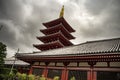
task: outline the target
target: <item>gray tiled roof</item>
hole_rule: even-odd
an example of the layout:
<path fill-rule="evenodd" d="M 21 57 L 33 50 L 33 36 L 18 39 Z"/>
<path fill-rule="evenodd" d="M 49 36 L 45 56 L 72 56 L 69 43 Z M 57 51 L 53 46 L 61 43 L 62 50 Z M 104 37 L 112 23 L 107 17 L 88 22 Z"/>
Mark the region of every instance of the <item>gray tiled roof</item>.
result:
<path fill-rule="evenodd" d="M 82 43 L 78 45 L 66 47 L 62 48 L 56 49 L 45 51 L 40 52 L 31 54 L 24 54 L 20 53 L 16 56 L 18 57 L 19 56 L 42 56 L 40 57 L 46 56 L 50 56 L 48 57 L 53 56 L 64 56 L 64 55 L 69 56 L 73 55 L 76 56 L 81 55 L 85 55 L 90 54 L 88 55 L 93 54 L 91 55 L 100 54 L 104 54 L 102 53 L 106 54 L 120 52 L 120 38 L 115 38 L 113 39 L 100 40 L 96 41 L 87 41 L 89 42 Z"/>
<path fill-rule="evenodd" d="M 15 66 L 27 66 L 31 64 L 28 63 L 17 59 L 15 60 L 15 58 L 6 58 L 4 59 L 5 61 L 5 65 L 13 65 L 14 61 L 15 61 Z"/>

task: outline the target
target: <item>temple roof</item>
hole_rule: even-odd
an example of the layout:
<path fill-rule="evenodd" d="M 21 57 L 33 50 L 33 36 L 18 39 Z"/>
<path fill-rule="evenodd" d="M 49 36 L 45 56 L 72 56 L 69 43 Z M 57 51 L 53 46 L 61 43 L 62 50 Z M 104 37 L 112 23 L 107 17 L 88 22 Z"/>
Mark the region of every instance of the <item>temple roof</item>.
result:
<path fill-rule="evenodd" d="M 72 39 L 76 38 L 72 36 L 69 32 L 63 25 L 64 24 L 59 24 L 57 25 L 56 25 L 52 27 L 46 29 L 40 30 L 40 31 L 46 35 L 53 34 L 60 31 L 64 34 L 64 36 L 68 38 L 68 39 Z"/>
<path fill-rule="evenodd" d="M 48 28 L 52 27 L 61 23 L 62 24 L 64 25 L 66 29 L 70 32 L 75 32 L 75 31 L 66 21 L 63 17 L 61 17 L 57 19 L 49 22 L 43 23 L 44 26 Z"/>
<path fill-rule="evenodd" d="M 59 32 L 52 34 L 44 36 L 38 37 L 37 38 L 41 41 L 45 43 L 51 42 L 57 40 L 59 40 L 64 46 L 68 46 L 73 45 L 62 33 L 60 30 Z"/>
<path fill-rule="evenodd" d="M 16 59 L 13 57 L 9 58 L 6 58 L 4 59 L 5 63 L 3 64 L 7 65 L 11 65 L 12 66 L 15 60 L 15 64 L 13 65 L 18 66 L 29 66 L 30 64 L 26 62 L 22 61 L 18 59 L 14 60 Z"/>
<path fill-rule="evenodd" d="M 58 40 L 53 42 L 43 44 L 35 45 L 33 45 L 33 46 L 42 51 L 47 50 L 59 48 L 64 47 L 64 45 Z"/>
<path fill-rule="evenodd" d="M 20 53 L 16 56 L 18 57 L 22 57 L 20 58 L 27 57 L 31 57 L 29 56 L 36 57 L 51 57 L 62 56 L 60 57 L 65 56 L 79 56 L 92 55 L 96 55 L 100 54 L 98 55 L 112 54 L 110 53 L 115 54 L 120 54 L 120 38 L 115 38 L 111 39 L 100 40 L 92 41 L 88 41 L 84 43 L 82 43 L 78 45 L 71 46 L 57 49 L 50 50 L 36 53 L 28 54 L 23 54 L 21 53 L 20 55 Z"/>

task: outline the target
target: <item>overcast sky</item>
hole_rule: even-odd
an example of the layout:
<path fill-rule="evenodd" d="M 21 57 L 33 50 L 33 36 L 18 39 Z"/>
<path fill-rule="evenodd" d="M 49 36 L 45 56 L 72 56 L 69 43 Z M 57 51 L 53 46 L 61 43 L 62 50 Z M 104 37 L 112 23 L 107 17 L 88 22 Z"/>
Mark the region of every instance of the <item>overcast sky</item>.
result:
<path fill-rule="evenodd" d="M 21 53 L 22 52 L 28 52 L 39 51 L 33 47 L 33 44 L 41 44 L 41 42 L 35 38 L 37 37 L 35 36 L 43 36 L 43 34 L 38 30 L 42 29 L 46 29 L 45 28 L 42 24 L 42 23 L 50 21 L 58 18 L 59 17 L 59 13 L 61 9 L 62 5 L 64 5 L 65 9 L 64 14 L 65 12 L 64 17 L 68 23 L 72 26 L 72 28 L 76 30 L 76 32 L 75 33 L 71 33 L 76 37 L 76 39 L 71 41 L 75 44 L 79 44 L 83 42 L 95 40 L 104 39 L 115 38 L 120 37 L 120 0 L 0 0 L 0 25 L 3 25 L 3 27 L 0 32 L 0 42 L 3 42 L 7 47 L 7 57 L 11 57 L 16 52 L 19 47 Z"/>

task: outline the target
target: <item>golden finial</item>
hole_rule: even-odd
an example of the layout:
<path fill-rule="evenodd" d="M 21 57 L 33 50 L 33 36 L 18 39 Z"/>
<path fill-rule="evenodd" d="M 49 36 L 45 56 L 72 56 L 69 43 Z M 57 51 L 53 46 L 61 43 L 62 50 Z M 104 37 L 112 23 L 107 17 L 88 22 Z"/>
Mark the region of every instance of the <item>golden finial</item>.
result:
<path fill-rule="evenodd" d="M 63 5 L 61 10 L 60 13 L 59 17 L 63 17 L 64 15 L 64 5 Z"/>

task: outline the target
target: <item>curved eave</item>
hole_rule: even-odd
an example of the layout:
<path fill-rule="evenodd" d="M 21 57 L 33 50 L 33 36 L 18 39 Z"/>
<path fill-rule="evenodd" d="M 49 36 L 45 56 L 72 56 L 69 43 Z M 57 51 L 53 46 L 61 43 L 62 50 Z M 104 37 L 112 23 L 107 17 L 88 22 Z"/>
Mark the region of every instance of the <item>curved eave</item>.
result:
<path fill-rule="evenodd" d="M 5 61 L 5 65 L 11 65 L 9 66 L 13 65 L 13 62 L 16 67 L 17 66 L 29 66 L 30 64 L 22 61 L 20 60 L 16 60 L 17 61 L 14 60 L 10 60 L 12 61 L 8 60 L 10 61 Z M 15 61 L 15 64 L 14 62 L 14 61 Z"/>
<path fill-rule="evenodd" d="M 56 62 L 57 61 L 72 61 L 70 62 L 75 61 L 79 61 L 83 62 L 81 61 L 85 62 L 92 61 L 99 62 L 103 61 L 101 62 L 112 61 L 120 61 L 120 54 L 110 53 L 108 54 L 101 54 L 103 55 L 99 54 L 94 54 L 90 55 L 92 54 L 82 55 L 76 55 L 78 56 L 70 55 L 72 56 L 67 55 L 61 56 L 63 55 L 52 56 L 54 55 L 50 56 L 42 56 L 36 55 L 38 56 L 30 55 L 19 55 L 16 57 L 22 60 L 27 62 L 38 61 L 44 61 L 44 62 L 49 60 L 50 61 Z M 109 56 L 109 60 L 108 58 Z"/>
<path fill-rule="evenodd" d="M 47 50 L 59 48 L 64 47 L 64 46 L 61 42 L 57 40 L 58 41 L 56 41 L 49 43 L 37 45 L 33 45 L 33 46 L 42 51 Z"/>
<path fill-rule="evenodd" d="M 70 33 L 62 24 L 59 24 L 55 26 L 47 29 L 40 30 L 43 34 L 48 35 L 53 34 L 60 31 L 64 34 L 65 38 L 66 36 L 69 40 L 74 39 L 76 38 L 74 37 L 73 37 Z"/>
<path fill-rule="evenodd" d="M 79 44 L 79 45 L 70 46 L 68 47 L 60 48 L 52 50 L 44 51 L 38 53 L 28 54 L 22 54 L 18 53 L 17 56 L 17 58 L 24 60 L 28 61 L 27 60 L 32 62 L 33 61 L 44 61 L 44 62 L 48 60 L 50 61 L 54 60 L 52 61 L 68 61 L 66 60 L 71 61 L 69 60 L 74 61 L 96 61 L 94 62 L 101 61 L 120 61 L 120 38 L 115 38 L 113 39 L 109 39 L 101 40 L 91 41 Z"/>
<path fill-rule="evenodd" d="M 52 27 L 61 23 L 62 23 L 69 32 L 75 32 L 75 31 L 67 22 L 63 17 L 61 17 L 57 19 L 49 22 L 43 23 L 44 26 L 48 28 Z"/>
<path fill-rule="evenodd" d="M 74 44 L 70 42 L 62 33 L 63 32 L 57 32 L 57 33 L 45 36 L 39 37 L 37 37 L 38 39 L 44 43 L 48 43 L 56 40 L 60 40 L 60 42 L 65 46 L 69 46 Z"/>

